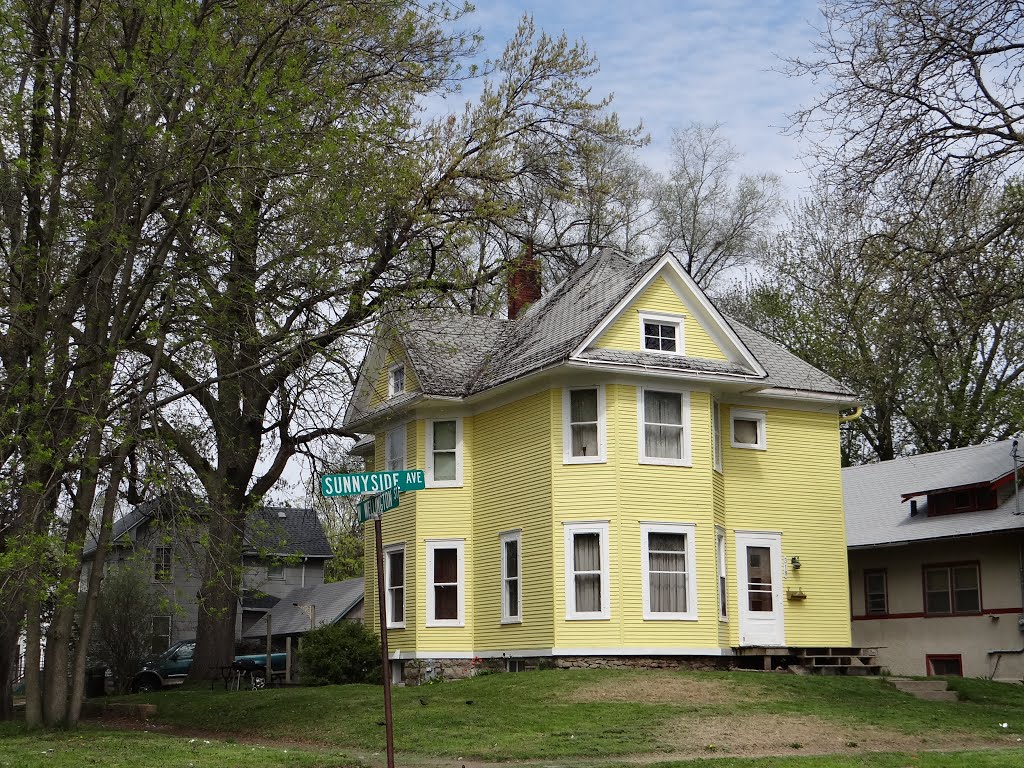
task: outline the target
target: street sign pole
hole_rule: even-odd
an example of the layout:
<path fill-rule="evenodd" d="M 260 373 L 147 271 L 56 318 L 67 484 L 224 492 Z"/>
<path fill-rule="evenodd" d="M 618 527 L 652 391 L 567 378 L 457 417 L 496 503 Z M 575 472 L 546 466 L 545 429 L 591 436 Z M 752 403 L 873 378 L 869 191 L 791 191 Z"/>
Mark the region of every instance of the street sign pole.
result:
<path fill-rule="evenodd" d="M 381 518 L 378 514 L 374 519 L 374 525 L 376 544 L 378 610 L 381 641 L 381 655 L 384 692 L 387 768 L 395 768 L 394 753 L 392 709 L 391 702 L 391 678 L 388 651 L 385 586 L 383 546 L 382 541 L 382 525 Z"/>

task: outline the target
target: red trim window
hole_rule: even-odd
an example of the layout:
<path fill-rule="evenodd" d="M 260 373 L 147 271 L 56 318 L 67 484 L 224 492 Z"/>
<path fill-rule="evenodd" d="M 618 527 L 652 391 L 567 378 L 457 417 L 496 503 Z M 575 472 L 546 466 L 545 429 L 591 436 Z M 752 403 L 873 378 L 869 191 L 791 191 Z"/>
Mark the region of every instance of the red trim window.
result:
<path fill-rule="evenodd" d="M 887 573 L 885 569 L 864 569 L 865 615 L 888 615 L 887 586 Z"/>
<path fill-rule="evenodd" d="M 926 667 L 928 676 L 954 676 L 963 677 L 962 658 L 961 654 L 928 654 L 926 657 Z"/>
<path fill-rule="evenodd" d="M 980 569 L 977 563 L 960 563 L 923 566 L 924 613 L 928 616 L 974 615 L 981 612 L 981 596 Z"/>

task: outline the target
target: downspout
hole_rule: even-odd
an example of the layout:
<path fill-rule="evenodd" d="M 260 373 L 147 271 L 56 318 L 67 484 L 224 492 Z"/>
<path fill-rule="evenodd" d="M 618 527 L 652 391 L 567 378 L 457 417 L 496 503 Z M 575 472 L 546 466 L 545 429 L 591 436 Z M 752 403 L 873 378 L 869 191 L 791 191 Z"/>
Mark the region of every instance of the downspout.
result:
<path fill-rule="evenodd" d="M 301 587 L 305 587 L 306 563 L 307 558 L 304 556 L 302 561 L 301 580 Z"/>
<path fill-rule="evenodd" d="M 856 406 L 855 410 L 851 414 L 845 415 L 841 415 L 839 419 L 840 423 L 848 423 L 854 421 L 858 419 L 862 416 L 863 412 L 863 406 Z"/>

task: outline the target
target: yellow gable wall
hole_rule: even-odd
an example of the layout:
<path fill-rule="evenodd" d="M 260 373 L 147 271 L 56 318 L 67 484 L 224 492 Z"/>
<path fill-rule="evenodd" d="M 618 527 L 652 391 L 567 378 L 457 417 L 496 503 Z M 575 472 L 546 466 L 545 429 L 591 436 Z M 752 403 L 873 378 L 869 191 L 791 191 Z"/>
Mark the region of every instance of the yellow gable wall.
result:
<path fill-rule="evenodd" d="M 684 355 L 709 359 L 725 360 L 726 356 L 697 321 L 663 277 L 659 276 L 624 310 L 618 318 L 597 340 L 595 346 L 601 348 L 637 351 L 643 350 L 639 312 L 644 311 L 683 315 Z"/>
<path fill-rule="evenodd" d="M 391 367 L 399 363 L 405 364 L 405 391 L 414 391 L 420 388 L 414 372 L 401 346 L 397 341 L 393 339 L 385 355 L 383 364 L 377 372 L 370 394 L 369 408 L 374 408 L 389 398 L 389 372 Z"/>
<path fill-rule="evenodd" d="M 783 560 L 798 556 L 802 566 L 798 572 L 789 567 L 783 586 L 786 642 L 790 645 L 850 645 L 850 620 L 846 545 L 839 452 L 838 414 L 775 408 L 757 409 L 744 406 L 743 410 L 760 410 L 766 413 L 767 451 L 731 448 L 731 406 L 723 404 L 723 460 L 731 595 L 735 596 L 736 557 L 733 530 L 780 531 Z M 787 590 L 799 590 L 807 595 L 805 600 L 786 600 Z M 738 643 L 736 619 L 732 619 L 731 642 Z"/>

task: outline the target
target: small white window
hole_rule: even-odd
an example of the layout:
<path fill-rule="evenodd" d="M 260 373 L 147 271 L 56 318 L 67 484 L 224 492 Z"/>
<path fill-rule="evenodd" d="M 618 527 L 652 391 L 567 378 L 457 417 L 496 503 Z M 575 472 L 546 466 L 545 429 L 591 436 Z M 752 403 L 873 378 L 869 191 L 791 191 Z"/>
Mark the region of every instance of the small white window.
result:
<path fill-rule="evenodd" d="M 605 445 L 606 441 L 604 388 L 600 386 L 580 388 L 568 388 L 563 390 L 563 463 L 602 463 L 606 461 Z"/>
<path fill-rule="evenodd" d="M 694 545 L 695 525 L 678 523 L 648 523 L 641 525 L 642 545 L 642 583 L 644 618 L 650 620 L 697 620 Z"/>
<path fill-rule="evenodd" d="M 427 626 L 464 626 L 464 566 L 463 562 L 464 542 L 460 538 L 451 540 L 428 540 L 426 544 L 427 592 L 426 596 Z"/>
<path fill-rule="evenodd" d="M 402 628 L 406 627 L 405 616 L 405 544 L 397 544 L 384 547 L 385 593 L 386 624 L 388 628 Z"/>
<path fill-rule="evenodd" d="M 267 578 L 271 580 L 284 580 L 285 574 L 284 564 L 280 562 L 272 562 L 267 565 Z"/>
<path fill-rule="evenodd" d="M 385 447 L 385 467 L 387 471 L 398 471 L 406 469 L 406 426 L 403 424 L 386 432 Z"/>
<path fill-rule="evenodd" d="M 520 624 L 522 620 L 522 593 L 520 587 L 522 583 L 522 561 L 520 555 L 522 538 L 519 530 L 511 530 L 501 535 L 502 553 L 502 624 Z"/>
<path fill-rule="evenodd" d="M 389 397 L 394 397 L 405 392 L 405 368 L 404 364 L 398 364 L 391 367 L 388 374 L 388 393 Z"/>
<path fill-rule="evenodd" d="M 726 562 L 726 546 L 725 533 L 724 529 L 716 526 L 716 555 L 717 561 L 718 587 L 719 617 L 721 621 L 728 621 L 727 581 Z"/>
<path fill-rule="evenodd" d="M 723 467 L 722 460 L 721 410 L 718 400 L 712 400 L 712 415 L 711 413 L 712 426 L 713 469 L 718 472 L 722 472 Z"/>
<path fill-rule="evenodd" d="M 766 450 L 766 416 L 765 412 L 736 409 L 732 409 L 731 415 L 732 429 L 732 447 L 739 448 Z"/>
<path fill-rule="evenodd" d="M 675 315 L 664 315 L 644 312 L 640 314 L 640 326 L 642 346 L 643 351 L 671 354 L 684 354 L 683 317 Z"/>
<path fill-rule="evenodd" d="M 511 531 L 500 535 L 501 551 L 502 597 L 502 623 L 522 623 L 521 600 L 521 533 L 517 531 Z"/>
<path fill-rule="evenodd" d="M 570 620 L 609 619 L 610 613 L 608 522 L 572 523 L 565 525 L 566 618 Z"/>
<path fill-rule="evenodd" d="M 426 429 L 427 452 L 426 461 L 426 484 L 430 487 L 460 487 L 463 482 L 463 452 L 462 419 L 428 421 Z"/>
<path fill-rule="evenodd" d="M 641 463 L 683 466 L 690 466 L 690 398 L 687 392 L 638 389 L 638 401 L 640 432 L 639 439 Z"/>

